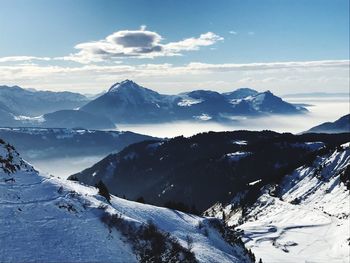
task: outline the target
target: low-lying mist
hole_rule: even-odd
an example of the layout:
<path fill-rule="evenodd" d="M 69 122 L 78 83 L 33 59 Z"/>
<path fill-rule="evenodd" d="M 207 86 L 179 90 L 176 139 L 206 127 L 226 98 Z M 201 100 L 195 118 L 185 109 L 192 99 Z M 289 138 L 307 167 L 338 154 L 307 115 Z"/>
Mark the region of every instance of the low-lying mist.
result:
<path fill-rule="evenodd" d="M 287 100 L 292 103 L 309 104 L 313 106 L 307 106 L 309 113 L 302 115 L 284 116 L 274 116 L 259 118 L 248 118 L 225 124 L 212 122 L 176 122 L 157 124 L 127 125 L 117 125 L 120 130 L 130 131 L 160 137 L 172 137 L 181 135 L 190 136 L 201 132 L 214 131 L 230 131 L 243 129 L 248 130 L 262 130 L 266 129 L 281 132 L 286 132 L 299 133 L 307 130 L 314 126 L 327 121 L 333 121 L 344 115 L 349 113 L 349 103 L 347 98 L 326 99 L 312 98 L 302 99 L 298 98 Z M 38 169 L 42 171 L 62 178 L 66 178 L 70 175 L 81 171 L 91 166 L 106 156 L 99 155 L 93 156 L 92 155 L 81 157 L 70 157 L 50 159 L 38 159 L 28 160 Z"/>
<path fill-rule="evenodd" d="M 286 101 L 297 104 L 307 104 L 306 108 L 309 110 L 309 113 L 300 115 L 276 115 L 258 118 L 247 118 L 228 123 L 206 122 L 189 122 L 185 121 L 164 123 L 160 124 L 130 124 L 118 125 L 118 129 L 160 137 L 172 137 L 181 135 L 190 136 L 201 132 L 214 131 L 252 130 L 271 130 L 279 132 L 284 132 L 299 133 L 307 130 L 316 125 L 329 121 L 334 121 L 344 115 L 349 114 L 349 110 L 350 104 L 348 98 L 334 98 L 330 99 L 320 98 L 290 98 Z"/>
<path fill-rule="evenodd" d="M 72 157 L 43 159 L 37 160 L 39 159 L 28 160 L 36 169 L 43 173 L 51 174 L 65 179 L 69 176 L 73 174 L 81 171 L 91 166 L 99 161 L 106 156 L 102 156 L 96 155 L 97 156 L 76 157 Z"/>

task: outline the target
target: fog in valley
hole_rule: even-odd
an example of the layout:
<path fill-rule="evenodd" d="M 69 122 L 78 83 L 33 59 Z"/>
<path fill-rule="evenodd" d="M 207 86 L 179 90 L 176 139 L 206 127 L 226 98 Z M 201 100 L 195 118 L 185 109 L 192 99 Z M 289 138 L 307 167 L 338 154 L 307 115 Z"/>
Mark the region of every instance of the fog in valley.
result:
<path fill-rule="evenodd" d="M 105 157 L 106 156 L 102 156 L 96 155 L 98 156 L 76 157 L 55 158 L 53 159 L 43 159 L 39 160 L 37 159 L 32 160 L 28 160 L 33 166 L 41 172 L 67 179 L 68 176 L 81 171 L 91 166 Z"/>
<path fill-rule="evenodd" d="M 215 131 L 251 130 L 271 130 L 279 132 L 284 132 L 299 133 L 307 130 L 312 127 L 328 121 L 334 121 L 344 115 L 348 114 L 350 105 L 347 97 L 340 97 L 331 99 L 321 98 L 292 98 L 284 99 L 288 102 L 296 104 L 301 104 L 309 110 L 308 114 L 286 116 L 288 115 L 276 115 L 267 117 L 255 118 L 251 118 L 247 117 L 238 119 L 231 123 L 203 122 L 176 122 L 157 124 L 118 125 L 119 130 L 126 130 L 158 137 L 171 137 L 183 135 L 186 136 L 191 136 L 200 132 Z"/>
<path fill-rule="evenodd" d="M 229 124 L 218 123 L 214 122 L 177 122 L 157 124 L 127 125 L 118 125 L 118 130 L 131 131 L 138 133 L 150 135 L 163 138 L 168 137 L 168 138 L 181 135 L 190 136 L 201 132 L 214 131 L 229 131 L 245 129 L 246 130 L 262 130 L 266 129 L 281 132 L 299 133 L 307 130 L 312 127 L 324 122 L 333 121 L 346 114 L 348 114 L 350 105 L 347 98 L 334 98 L 330 99 L 322 98 L 288 98 L 288 102 L 299 104 L 306 104 L 309 113 L 303 115 L 283 116 L 273 116 L 261 118 L 248 118 L 237 120 Z M 78 172 L 91 166 L 106 156 L 96 155 L 98 156 L 74 157 L 59 159 L 44 159 L 40 160 L 34 159 L 29 161 L 40 171 L 58 176 L 62 178 L 66 178 L 70 175 Z"/>

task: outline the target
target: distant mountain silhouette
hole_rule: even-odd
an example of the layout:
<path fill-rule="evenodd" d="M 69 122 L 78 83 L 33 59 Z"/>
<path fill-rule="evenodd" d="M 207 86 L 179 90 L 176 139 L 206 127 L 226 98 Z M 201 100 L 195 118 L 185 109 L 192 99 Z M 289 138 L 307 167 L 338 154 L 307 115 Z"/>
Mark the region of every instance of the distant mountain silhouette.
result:
<path fill-rule="evenodd" d="M 305 132 L 310 133 L 337 133 L 350 132 L 350 114 L 349 114 L 347 115 L 346 115 L 333 122 L 326 122 L 322 124 L 316 126 Z"/>
<path fill-rule="evenodd" d="M 13 113 L 15 115 L 23 115 L 32 117 L 41 115 L 47 113 L 67 109 L 75 109 L 85 104 L 90 100 L 86 97 L 78 93 L 66 92 L 39 91 L 32 89 L 24 89 L 18 86 L 0 86 L 0 103 L 7 106 L 9 112 Z"/>
<path fill-rule="evenodd" d="M 121 150 L 132 143 L 140 142 L 145 140 L 158 139 L 150 136 L 130 132 L 89 130 L 84 129 L 40 128 L 0 128 L 0 137 L 13 145 L 22 152 L 24 158 L 30 161 L 35 160 L 41 160 L 53 158 L 82 157 L 93 156 L 97 155 L 101 156 L 116 152 Z"/>

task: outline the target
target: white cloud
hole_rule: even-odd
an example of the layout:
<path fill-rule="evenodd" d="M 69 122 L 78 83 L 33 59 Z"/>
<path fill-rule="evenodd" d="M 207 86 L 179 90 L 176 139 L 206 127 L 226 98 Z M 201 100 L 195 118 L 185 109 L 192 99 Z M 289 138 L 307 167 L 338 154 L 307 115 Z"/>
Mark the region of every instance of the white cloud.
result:
<path fill-rule="evenodd" d="M 13 62 L 24 62 L 36 60 L 47 61 L 52 60 L 48 57 L 44 57 L 26 56 L 8 56 L 6 57 L 0 57 L 0 63 Z"/>
<path fill-rule="evenodd" d="M 331 87 L 335 87 L 339 90 L 349 90 L 349 60 L 294 61 L 284 62 L 254 63 L 226 63 L 214 64 L 199 62 L 192 62 L 184 65 L 160 64 L 150 64 L 130 65 L 122 64 L 123 58 L 152 58 L 164 56 L 181 56 L 186 52 L 195 51 L 205 47 L 212 50 L 216 48 L 215 44 L 225 39 L 212 32 L 204 33 L 196 37 L 190 37 L 177 41 L 166 41 L 159 33 L 148 30 L 144 24 L 137 30 L 123 30 L 115 32 L 100 40 L 81 43 L 75 46 L 76 52 L 62 57 L 10 56 L 0 58 L 0 84 L 8 84 L 29 86 L 41 89 L 64 90 L 79 90 L 85 92 L 97 92 L 107 88 L 113 83 L 126 78 L 148 83 L 150 88 L 155 88 L 162 92 L 174 93 L 187 90 L 198 88 L 212 89 L 220 91 L 229 91 L 244 84 L 257 89 L 286 89 L 303 92 L 308 89 L 327 90 Z M 231 29 L 230 34 L 235 35 L 239 33 Z M 74 61 L 80 64 L 67 63 L 63 61 Z M 253 31 L 244 34 L 254 35 Z"/>
<path fill-rule="evenodd" d="M 74 53 L 67 56 L 54 58 L 57 60 L 68 60 L 82 63 L 99 62 L 112 60 L 118 58 L 132 57 L 135 58 L 151 58 L 163 56 L 180 56 L 185 51 L 192 51 L 199 50 L 201 47 L 214 45 L 216 43 L 224 39 L 212 32 L 208 32 L 199 36 L 198 38 L 194 37 L 188 38 L 177 42 L 161 43 L 164 40 L 162 36 L 156 32 L 146 30 L 146 26 L 143 24 L 139 30 L 123 30 L 115 32 L 108 36 L 103 40 L 81 43 L 75 46 L 75 49 L 80 50 L 76 53 Z"/>
<path fill-rule="evenodd" d="M 251 77 L 245 77 L 247 78 L 240 79 L 236 82 L 243 84 L 251 83 L 255 81 L 255 79 Z"/>
<path fill-rule="evenodd" d="M 258 71 L 264 74 L 271 71 L 278 72 L 281 70 L 290 69 L 294 73 L 296 69 L 300 69 L 303 71 L 330 69 L 337 70 L 343 69 L 347 71 L 350 65 L 350 60 L 324 60 L 322 61 L 287 62 L 256 63 L 236 64 L 231 63 L 217 64 L 212 64 L 196 62 L 192 62 L 181 66 L 175 66 L 169 63 L 157 64 L 151 64 L 129 65 L 122 64 L 106 65 L 88 65 L 72 67 L 60 66 L 46 66 L 28 63 L 29 64 L 17 65 L 0 65 L 0 73 L 3 77 L 4 72 L 10 71 L 19 73 L 23 72 L 45 74 L 49 74 L 53 73 L 58 74 L 74 73 L 76 72 L 113 73 L 124 72 L 126 71 L 139 73 L 143 72 L 148 73 L 152 72 L 156 74 L 165 74 L 190 73 L 194 74 L 226 72 L 254 72 Z"/>
<path fill-rule="evenodd" d="M 168 43 L 168 44 L 163 45 L 165 52 L 169 52 L 171 54 L 175 53 L 176 54 L 180 53 L 182 51 L 187 51 L 198 50 L 200 47 L 205 46 L 210 46 L 214 44 L 219 41 L 223 41 L 225 39 L 211 32 L 207 32 L 209 33 L 201 34 L 199 38 L 188 38 L 181 41 Z"/>
<path fill-rule="evenodd" d="M 279 80 L 278 78 L 274 77 L 268 77 L 263 79 L 262 78 L 261 82 L 275 82 Z"/>
<path fill-rule="evenodd" d="M 255 70 L 253 71 L 260 70 L 270 70 L 293 69 L 304 69 L 327 68 L 336 68 L 340 67 L 345 68 L 349 68 L 349 60 L 322 60 L 320 61 L 314 61 L 292 62 L 280 62 L 258 63 L 234 64 L 233 63 L 215 64 L 210 64 L 197 62 L 193 62 L 187 65 L 193 70 L 208 71 L 239 71 L 250 70 L 248 71 Z"/>
<path fill-rule="evenodd" d="M 98 92 L 107 88 L 115 82 L 128 78 L 143 83 L 148 83 L 148 86 L 161 92 L 174 93 L 200 88 L 211 89 L 219 91 L 228 91 L 243 85 L 258 89 L 269 89 L 275 92 L 286 93 L 297 92 L 326 91 L 330 92 L 334 91 L 345 92 L 349 90 L 349 60 L 328 60 L 324 61 L 282 62 L 265 63 L 229 64 L 208 64 L 195 62 L 179 66 L 165 63 L 159 64 L 126 65 L 122 64 L 99 65 L 69 66 L 53 66 L 29 64 L 17 65 L 0 65 L 0 84 L 31 86 L 40 89 L 63 90 L 72 90 L 86 92 Z M 217 86 L 212 83 L 223 83 Z"/>
<path fill-rule="evenodd" d="M 252 36 L 256 34 L 254 33 L 256 32 L 250 31 L 249 30 L 248 35 Z"/>

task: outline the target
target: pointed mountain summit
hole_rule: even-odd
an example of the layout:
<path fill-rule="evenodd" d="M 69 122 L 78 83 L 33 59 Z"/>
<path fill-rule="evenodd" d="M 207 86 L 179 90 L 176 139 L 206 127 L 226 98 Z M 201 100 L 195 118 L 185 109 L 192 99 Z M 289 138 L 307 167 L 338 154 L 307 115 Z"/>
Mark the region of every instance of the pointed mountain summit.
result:
<path fill-rule="evenodd" d="M 223 95 L 227 97 L 229 99 L 241 99 L 245 98 L 249 96 L 253 96 L 259 93 L 255 90 L 254 89 L 246 88 L 240 88 L 236 90 L 235 91 L 223 93 Z"/>
<path fill-rule="evenodd" d="M 105 95 L 110 96 L 118 96 L 118 97 L 126 102 L 137 105 L 139 103 L 151 103 L 158 102 L 160 101 L 162 96 L 158 93 L 152 90 L 145 88 L 130 80 L 125 80 L 112 85 L 111 87 Z"/>
<path fill-rule="evenodd" d="M 283 100 L 279 97 L 275 96 L 270 90 L 263 92 L 255 94 L 257 95 L 247 97 L 245 100 L 251 102 L 254 109 L 260 112 L 268 113 L 273 114 L 292 114 L 299 113 L 304 111 L 308 111 L 304 108 L 295 106 Z"/>
<path fill-rule="evenodd" d="M 136 84 L 136 83 L 131 80 L 125 79 L 127 80 L 121 81 L 123 82 L 118 82 L 112 85 L 108 91 L 109 92 L 114 92 L 119 90 L 123 88 L 127 88 L 136 86 L 139 87 L 140 87 L 140 86 Z"/>
<path fill-rule="evenodd" d="M 118 82 L 112 85 L 108 91 L 109 92 L 116 92 L 128 89 L 135 89 L 133 90 L 140 89 L 138 90 L 146 89 L 142 87 L 138 85 L 138 84 L 131 80 L 125 79 L 127 80 L 121 81 L 123 82 Z"/>
<path fill-rule="evenodd" d="M 162 119 L 162 115 L 165 114 L 165 108 L 167 101 L 164 96 L 152 90 L 143 87 L 130 80 L 125 80 L 112 85 L 108 92 L 90 102 L 81 108 L 81 110 L 107 117 L 116 123 L 121 122 L 132 122 L 136 123 L 149 122 L 157 122 Z"/>

